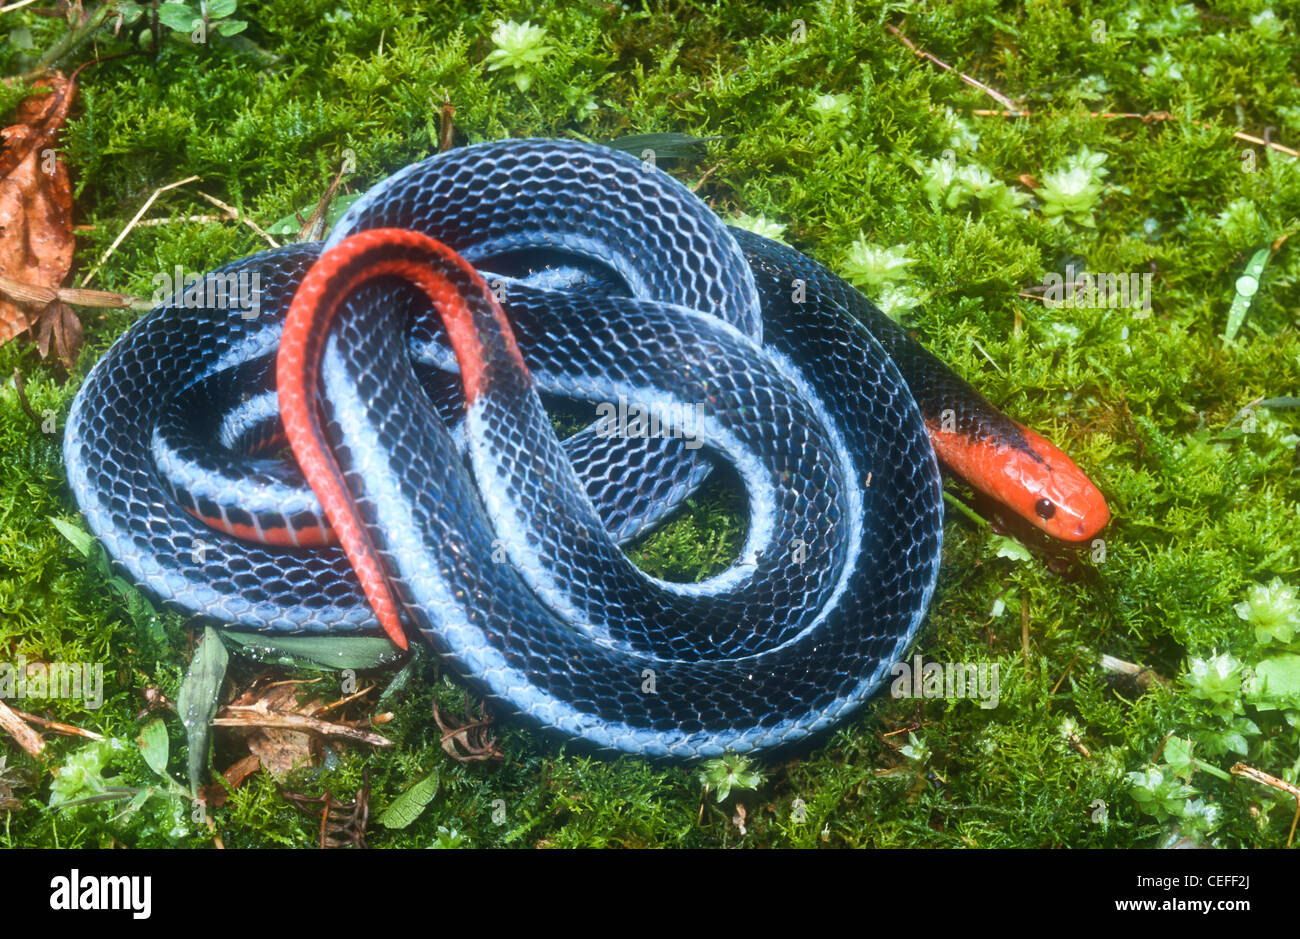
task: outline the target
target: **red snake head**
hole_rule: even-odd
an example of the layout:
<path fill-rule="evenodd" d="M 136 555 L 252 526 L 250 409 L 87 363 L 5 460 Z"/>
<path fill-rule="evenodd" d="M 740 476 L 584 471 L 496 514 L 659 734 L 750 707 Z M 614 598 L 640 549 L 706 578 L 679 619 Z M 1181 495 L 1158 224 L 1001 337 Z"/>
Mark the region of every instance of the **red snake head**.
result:
<path fill-rule="evenodd" d="M 1020 426 L 1026 446 L 1017 446 L 1000 439 L 973 440 L 968 436 L 930 426 L 930 436 L 940 460 L 975 487 L 1006 506 L 1054 538 L 1074 542 L 1086 541 L 1102 531 L 1111 516 L 1104 496 L 1076 464 L 1054 444 L 1032 430 Z"/>

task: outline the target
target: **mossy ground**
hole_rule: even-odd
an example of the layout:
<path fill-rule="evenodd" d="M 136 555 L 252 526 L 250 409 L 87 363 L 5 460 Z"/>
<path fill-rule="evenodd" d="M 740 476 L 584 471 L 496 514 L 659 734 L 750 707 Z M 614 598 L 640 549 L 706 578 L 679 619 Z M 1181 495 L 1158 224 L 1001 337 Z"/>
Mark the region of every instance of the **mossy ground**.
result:
<path fill-rule="evenodd" d="M 998 663 L 1001 702 L 880 700 L 805 758 L 765 767 L 763 784 L 715 806 L 692 769 L 580 758 L 518 730 L 503 732 L 504 764 L 455 764 L 440 750 L 430 697 L 455 707 L 459 690 L 420 682 L 394 702 L 388 753 L 347 749 L 324 768 L 299 773 L 293 788 L 351 798 L 367 769 L 376 811 L 436 768 L 442 791 L 407 830 L 371 829 L 372 846 L 431 846 L 441 825 L 473 846 L 1151 846 L 1167 838 L 1177 821 L 1142 811 L 1125 774 L 1149 766 L 1170 735 L 1194 736 L 1221 718 L 1182 681 L 1190 659 L 1228 651 L 1249 666 L 1263 655 L 1257 635 L 1233 610 L 1256 582 L 1300 583 L 1295 409 L 1259 410 L 1253 433 L 1240 433 L 1239 411 L 1254 400 L 1300 394 L 1300 164 L 1233 138 L 1237 128 L 1300 143 L 1300 2 L 1229 0 L 1209 11 L 1152 0 L 781 4 L 650 2 L 624 13 L 616 3 L 416 3 L 279 0 L 239 7 L 250 28 L 234 41 L 167 38 L 161 56 L 120 59 L 86 71 L 64 148 L 77 185 L 77 270 L 87 271 L 155 188 L 197 173 L 203 182 L 167 193 L 149 216 L 210 214 L 199 187 L 267 224 L 319 200 L 348 148 L 357 163 L 344 188 L 354 192 L 436 149 L 444 93 L 468 141 L 532 135 L 602 139 L 651 131 L 723 136 L 702 159 L 666 165 L 726 217 L 749 214 L 784 224 L 788 241 L 841 270 L 855 240 L 906 248 L 909 284 L 925 301 L 902 315 L 918 336 L 1010 413 L 1064 446 L 1107 493 L 1115 516 L 1089 577 L 1062 578 L 1042 561 L 1002 557 L 990 531 L 950 512 L 940 587 L 916 651 L 933 661 Z M 190 626 L 172 614 L 151 625 L 50 525 L 50 516 L 79 521 L 63 475 L 59 433 L 42 433 L 7 384 L 0 396 L 0 659 L 106 662 L 106 702 L 97 712 L 51 700 L 48 714 L 126 741 L 112 769 L 127 786 L 157 781 L 135 746 L 142 689 L 155 684 L 174 697 L 191 649 Z M 206 826 L 174 826 L 161 798 L 123 821 L 119 804 L 48 810 L 51 779 L 83 742 L 51 736 L 46 758 L 32 761 L 6 740 L 0 750 L 20 773 L 23 810 L 0 816 L 0 845 L 210 845 Z M 926 168 L 944 152 L 1026 192 L 1023 174 L 1040 181 L 1083 147 L 1109 155 L 1094 226 L 1048 220 L 1039 201 L 995 210 L 978 201 L 935 209 L 924 190 Z M 149 297 L 157 272 L 203 271 L 266 246 L 239 223 L 176 223 L 134 229 L 90 285 Z M 720 490 L 638 550 L 653 572 L 694 578 L 725 563 L 743 525 Z M 1191 787 L 1220 813 L 1197 838 L 1225 845 L 1282 845 L 1294 803 L 1252 783 L 1199 771 Z M 1120 310 L 1051 309 L 1019 294 L 1074 258 L 1093 271 L 1154 272 L 1151 317 Z M 33 409 L 62 421 L 81 377 L 137 314 L 86 311 L 87 344 L 70 378 L 17 342 L 0 350 L 0 375 L 22 370 Z M 287 805 L 261 773 L 212 815 L 227 846 L 314 845 L 317 826 Z M 1239 760 L 1295 781 L 1298 733 L 1275 712 L 1248 711 L 1256 726 L 1243 751 L 1196 754 L 1221 771 Z M 486 64 L 495 19 L 545 25 L 551 48 L 526 92 Z M 23 72 L 66 28 L 25 9 L 0 17 L 0 73 Z M 1253 252 L 1282 237 L 1235 344 L 1221 340 L 1237 277 Z M 884 25 L 1031 109 L 1028 119 L 973 115 L 1000 104 L 907 50 Z M 1102 652 L 1151 667 L 1174 684 L 1117 685 L 1097 665 Z M 1169 112 L 1173 120 L 1100 119 L 1088 111 Z M 183 732 L 172 719 L 171 775 L 184 777 Z M 125 50 L 132 40 L 99 36 L 100 52 Z M 748 808 L 744 835 L 732 820 L 737 799 Z M 4 90 L 0 105 L 8 118 L 20 93 Z"/>

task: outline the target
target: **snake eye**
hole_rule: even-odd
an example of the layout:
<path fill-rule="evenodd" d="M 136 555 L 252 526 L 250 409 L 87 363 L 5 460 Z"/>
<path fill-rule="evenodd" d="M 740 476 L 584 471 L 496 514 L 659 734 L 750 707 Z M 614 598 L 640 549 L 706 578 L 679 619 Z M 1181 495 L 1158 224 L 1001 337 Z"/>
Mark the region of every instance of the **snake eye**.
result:
<path fill-rule="evenodd" d="M 1044 498 L 1039 500 L 1035 504 L 1034 509 L 1037 515 L 1044 519 L 1050 519 L 1054 516 L 1056 508 L 1049 499 Z"/>

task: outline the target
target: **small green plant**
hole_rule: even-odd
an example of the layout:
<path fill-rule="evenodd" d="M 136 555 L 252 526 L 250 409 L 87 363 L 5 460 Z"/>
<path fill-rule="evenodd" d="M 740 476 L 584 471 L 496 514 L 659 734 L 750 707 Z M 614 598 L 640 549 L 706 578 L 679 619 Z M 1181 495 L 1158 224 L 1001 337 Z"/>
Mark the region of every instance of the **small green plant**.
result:
<path fill-rule="evenodd" d="M 1077 225 L 1090 228 L 1097 227 L 1093 214 L 1104 191 L 1104 179 L 1109 173 L 1103 166 L 1108 154 L 1091 152 L 1086 146 L 1068 159 L 1060 168 L 1045 175 L 1038 194 L 1043 204 L 1043 214 L 1052 221 L 1059 222 L 1067 219 Z"/>
<path fill-rule="evenodd" d="M 1295 588 L 1286 584 L 1279 578 L 1275 578 L 1267 585 L 1258 584 L 1250 586 L 1246 600 L 1233 607 L 1238 616 L 1252 625 L 1258 642 L 1263 645 L 1274 644 L 1286 646 L 1292 643 L 1300 629 L 1300 599 Z"/>
<path fill-rule="evenodd" d="M 512 78 L 519 91 L 526 92 L 534 81 L 534 68 L 555 50 L 547 42 L 547 30 L 540 26 L 533 26 L 529 20 L 521 24 L 513 21 L 498 21 L 491 38 L 495 48 L 486 58 L 489 72 L 508 68 L 513 70 Z"/>
<path fill-rule="evenodd" d="M 786 225 L 773 221 L 763 216 L 757 216 L 746 214 L 741 214 L 730 219 L 729 224 L 770 239 L 784 243 L 784 237 L 787 227 Z"/>
<path fill-rule="evenodd" d="M 848 126 L 853 116 L 852 98 L 846 94 L 818 94 L 813 96 L 810 107 L 812 112 L 818 120 L 843 128 Z"/>
<path fill-rule="evenodd" d="M 954 159 L 931 159 L 922 174 L 922 188 L 933 207 L 955 210 L 967 206 L 977 206 L 982 213 L 1009 214 L 1029 200 L 1028 195 L 994 178 L 984 167 L 974 164 L 958 167 Z"/>
<path fill-rule="evenodd" d="M 751 767 L 750 761 L 745 757 L 728 752 L 724 757 L 708 760 L 701 764 L 698 776 L 706 794 L 713 790 L 717 802 L 722 802 L 730 795 L 733 789 L 746 790 L 757 789 L 763 780 L 762 774 Z"/>
<path fill-rule="evenodd" d="M 430 847 L 436 849 L 456 849 L 469 846 L 467 836 L 455 829 L 439 825 L 437 831 L 435 841 Z"/>
<path fill-rule="evenodd" d="M 888 248 L 869 243 L 865 237 L 859 237 L 850 247 L 841 265 L 841 270 L 847 280 L 866 289 L 867 293 L 887 315 L 898 318 L 902 313 L 919 305 L 923 298 L 913 291 L 911 286 L 903 283 L 909 276 L 905 269 L 916 261 L 906 256 L 903 244 Z"/>
<path fill-rule="evenodd" d="M 197 5 L 171 0 L 158 7 L 158 19 L 161 24 L 178 33 L 187 33 L 195 43 L 205 42 L 208 29 L 212 30 L 222 37 L 229 37 L 244 31 L 248 25 L 247 21 L 228 19 L 236 12 L 237 0 L 198 0 Z M 135 4 L 129 3 L 122 6 L 140 8 Z M 131 22 L 137 17 L 131 16 Z"/>

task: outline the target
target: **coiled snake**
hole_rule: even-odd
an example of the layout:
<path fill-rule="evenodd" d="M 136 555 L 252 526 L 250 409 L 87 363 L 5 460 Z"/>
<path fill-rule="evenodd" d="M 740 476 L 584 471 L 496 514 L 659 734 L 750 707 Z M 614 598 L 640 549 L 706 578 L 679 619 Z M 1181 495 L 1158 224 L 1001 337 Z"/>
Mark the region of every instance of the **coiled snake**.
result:
<path fill-rule="evenodd" d="M 70 485 L 93 532 L 134 580 L 165 601 L 234 629 L 282 634 L 420 634 L 456 674 L 517 717 L 600 748 L 659 757 L 692 758 L 790 745 L 834 724 L 870 698 L 915 637 L 937 579 L 943 522 L 938 457 L 1058 538 L 1088 539 L 1108 518 L 1102 496 L 1057 448 L 1002 415 L 851 287 L 797 250 L 727 226 L 669 175 L 617 151 L 563 140 L 510 140 L 465 147 L 410 166 L 374 187 L 349 209 L 326 242 L 275 249 L 230 264 L 139 320 L 95 366 L 73 404 L 64 445 Z M 734 466 L 748 494 L 749 526 L 740 555 L 725 571 L 697 584 L 666 583 L 636 569 L 619 547 L 660 521 L 695 491 L 720 460 Z M 606 418 L 562 442 L 556 438 L 538 392 L 597 405 Z"/>

